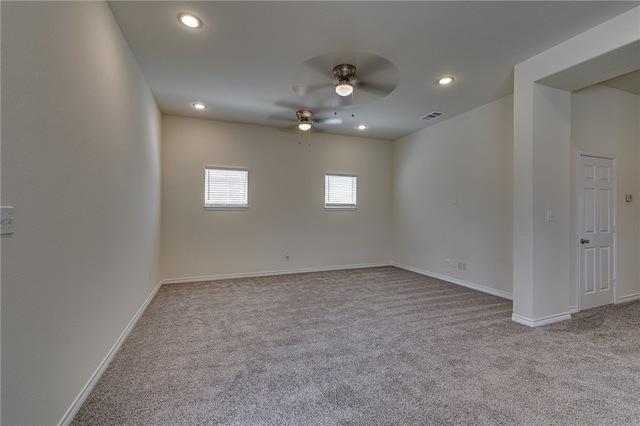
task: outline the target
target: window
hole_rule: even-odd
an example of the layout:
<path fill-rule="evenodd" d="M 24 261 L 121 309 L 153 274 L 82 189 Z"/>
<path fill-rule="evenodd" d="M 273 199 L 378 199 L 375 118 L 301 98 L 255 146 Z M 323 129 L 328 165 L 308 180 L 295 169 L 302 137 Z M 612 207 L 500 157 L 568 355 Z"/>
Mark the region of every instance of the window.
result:
<path fill-rule="evenodd" d="M 357 203 L 357 176 L 349 175 L 325 174 L 325 209 L 342 209 L 355 210 Z"/>
<path fill-rule="evenodd" d="M 204 196 L 205 200 L 204 207 L 212 209 L 244 209 L 248 208 L 248 170 L 205 166 L 205 185 Z"/>

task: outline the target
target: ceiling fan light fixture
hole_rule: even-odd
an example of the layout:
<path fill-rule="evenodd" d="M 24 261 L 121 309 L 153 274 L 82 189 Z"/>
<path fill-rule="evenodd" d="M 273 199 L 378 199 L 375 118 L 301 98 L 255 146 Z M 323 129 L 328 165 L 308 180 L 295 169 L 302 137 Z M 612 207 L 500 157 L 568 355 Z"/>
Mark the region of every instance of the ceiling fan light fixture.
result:
<path fill-rule="evenodd" d="M 335 90 L 338 95 L 343 97 L 348 96 L 352 94 L 354 89 L 352 84 L 348 82 L 340 82 L 335 86 Z"/>
<path fill-rule="evenodd" d="M 354 90 L 354 81 L 356 69 L 354 65 L 348 64 L 341 64 L 334 67 L 332 71 L 335 79 L 335 84 L 334 89 L 336 93 L 340 96 L 344 97 L 348 96 L 352 94 Z"/>
<path fill-rule="evenodd" d="M 189 28 L 196 29 L 200 28 L 204 25 L 203 24 L 201 19 L 195 15 L 188 13 L 182 13 L 178 15 L 178 18 L 181 23 Z"/>
<path fill-rule="evenodd" d="M 313 122 L 311 118 L 313 112 L 310 110 L 304 109 L 296 112 L 296 115 L 298 119 L 298 128 L 302 131 L 307 131 L 311 129 Z"/>

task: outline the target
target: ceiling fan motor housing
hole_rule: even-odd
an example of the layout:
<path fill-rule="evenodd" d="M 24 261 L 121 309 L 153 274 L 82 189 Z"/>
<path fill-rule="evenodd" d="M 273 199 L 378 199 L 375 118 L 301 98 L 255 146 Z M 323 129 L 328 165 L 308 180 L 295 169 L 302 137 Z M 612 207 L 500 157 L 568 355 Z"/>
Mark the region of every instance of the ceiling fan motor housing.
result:
<path fill-rule="evenodd" d="M 354 65 L 348 64 L 341 64 L 333 67 L 333 74 L 339 82 L 349 82 L 355 75 L 356 69 Z"/>
<path fill-rule="evenodd" d="M 309 122 L 311 121 L 312 111 L 310 110 L 300 110 L 296 112 L 296 114 L 299 122 Z"/>

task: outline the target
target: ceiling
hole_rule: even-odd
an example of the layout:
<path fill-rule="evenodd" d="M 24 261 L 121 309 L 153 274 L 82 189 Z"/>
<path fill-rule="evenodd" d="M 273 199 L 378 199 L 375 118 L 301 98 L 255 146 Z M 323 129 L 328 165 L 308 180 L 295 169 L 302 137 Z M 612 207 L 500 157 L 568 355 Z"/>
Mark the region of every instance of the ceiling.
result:
<path fill-rule="evenodd" d="M 640 96 L 640 70 L 636 70 L 629 73 L 624 74 L 615 78 L 607 80 L 601 83 L 603 84 L 616 89 Z"/>
<path fill-rule="evenodd" d="M 318 128 L 332 133 L 392 140 L 460 114 L 512 93 L 514 65 L 639 5 L 640 1 L 468 1 L 416 1 L 410 2 L 388 1 L 279 1 L 198 1 L 194 2 L 116 1 L 109 4 L 163 113 L 277 127 L 295 134 L 296 109 L 312 109 L 315 118 L 342 117 L 342 125 L 328 125 Z M 332 91 L 332 67 L 344 62 L 353 63 L 363 84 L 346 102 Z M 187 29 L 176 19 L 180 12 L 191 12 L 200 17 L 204 24 L 201 29 Z M 366 83 L 385 85 L 389 89 L 381 92 L 365 92 Z M 438 85 L 436 80 L 445 75 L 454 76 L 454 82 L 447 86 Z M 444 114 L 430 121 L 419 119 L 434 110 Z M 197 112 L 191 105 L 197 101 L 207 104 L 207 109 Z M 369 126 L 365 131 L 354 127 L 361 122 Z"/>

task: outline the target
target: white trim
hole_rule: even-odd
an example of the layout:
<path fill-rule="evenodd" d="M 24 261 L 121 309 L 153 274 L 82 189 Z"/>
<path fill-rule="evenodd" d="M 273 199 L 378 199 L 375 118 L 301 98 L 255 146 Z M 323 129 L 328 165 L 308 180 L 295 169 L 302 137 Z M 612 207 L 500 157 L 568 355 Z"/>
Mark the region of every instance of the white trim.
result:
<path fill-rule="evenodd" d="M 585 156 L 590 157 L 607 159 L 611 160 L 615 160 L 616 156 L 615 155 L 599 153 L 590 151 L 578 150 L 579 157 L 580 156 Z"/>
<path fill-rule="evenodd" d="M 570 307 L 568 312 L 571 314 L 579 312 L 579 310 L 577 306 L 572 306 L 574 307 Z"/>
<path fill-rule="evenodd" d="M 537 319 L 531 319 L 512 313 L 512 321 L 521 324 L 531 327 L 535 327 L 542 326 L 565 320 L 571 319 L 571 314 L 569 313 L 554 315 Z"/>
<path fill-rule="evenodd" d="M 284 275 L 303 273 L 319 272 L 340 270 L 355 269 L 389 266 L 394 266 L 390 263 L 384 261 L 379 263 L 356 264 L 346 265 L 341 265 L 321 267 L 315 267 L 295 269 L 285 270 L 265 271 L 245 273 L 224 274 L 218 275 L 191 277 L 164 279 L 161 281 L 161 285 L 169 284 L 190 283 L 195 282 L 212 281 L 228 279 L 247 278 Z"/>
<path fill-rule="evenodd" d="M 151 293 L 144 302 L 105 357 L 77 397 L 75 399 L 58 424 L 58 426 L 68 426 L 71 422 L 81 407 L 120 348 L 158 291 L 162 283 L 158 283 Z"/>
<path fill-rule="evenodd" d="M 423 275 L 435 278 L 455 284 L 459 285 L 496 296 L 511 300 L 513 299 L 512 294 L 506 292 L 481 285 L 439 274 L 397 263 L 392 263 L 393 266 Z"/>
<path fill-rule="evenodd" d="M 633 301 L 640 300 L 640 293 L 637 293 L 625 296 L 624 296 L 617 298 L 615 302 L 613 302 L 617 304 L 622 303 L 632 302 Z"/>

